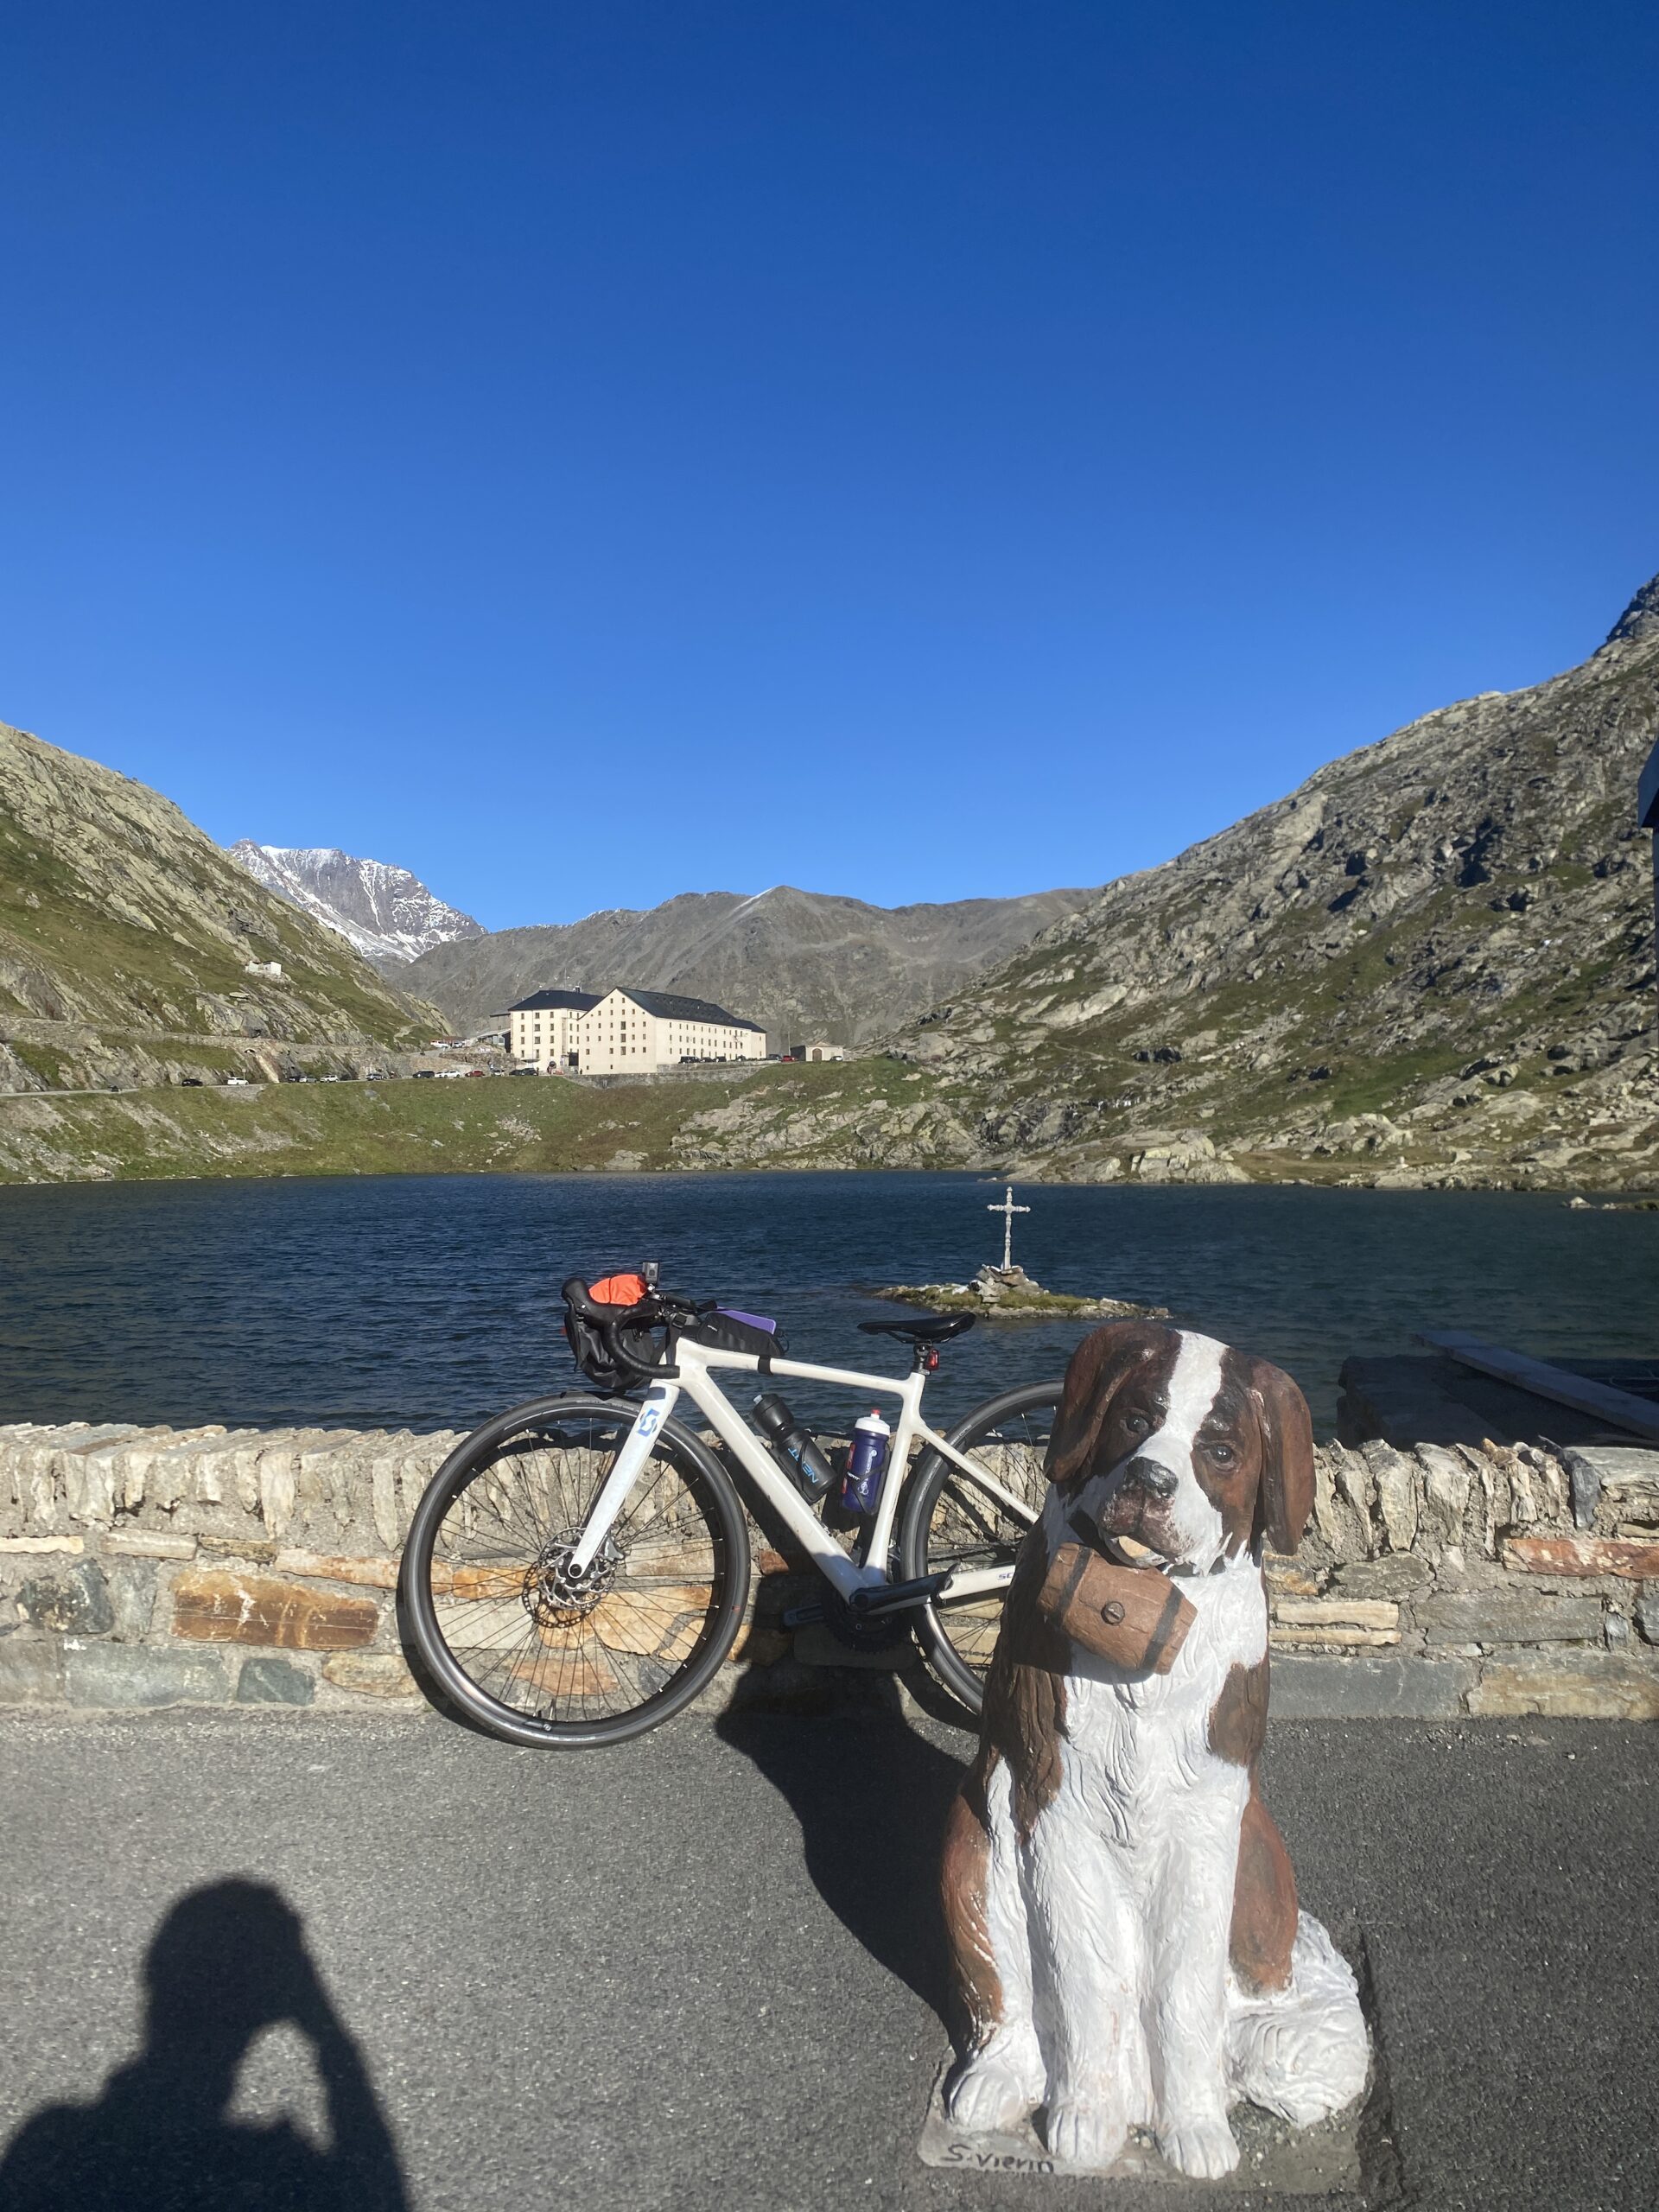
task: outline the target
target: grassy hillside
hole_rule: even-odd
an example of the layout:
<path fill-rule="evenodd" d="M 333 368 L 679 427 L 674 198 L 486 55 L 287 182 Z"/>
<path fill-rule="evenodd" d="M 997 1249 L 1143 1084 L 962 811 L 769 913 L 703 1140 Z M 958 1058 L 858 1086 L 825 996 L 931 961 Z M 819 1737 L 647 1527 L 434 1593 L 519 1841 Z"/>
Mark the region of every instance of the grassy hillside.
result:
<path fill-rule="evenodd" d="M 1354 1180 L 1407 1179 L 1428 1163 L 1440 1181 L 1506 1182 L 1566 1172 L 1577 1154 L 1619 1154 L 1629 1174 L 1654 1176 L 1659 1134 L 1650 839 L 1635 823 L 1636 778 L 1659 732 L 1659 578 L 1637 596 L 1605 645 L 1579 668 L 1522 691 L 1461 702 L 1322 769 L 1298 791 L 1158 868 L 1117 882 L 899 1041 L 899 1049 L 976 1103 L 980 1131 L 1009 1166 L 1089 1179 L 1179 1172 L 1204 1180 L 1245 1171 L 1244 1160 L 1340 1161 Z"/>
<path fill-rule="evenodd" d="M 257 1047 L 333 1046 L 350 1063 L 415 1044 L 439 1020 L 435 1012 L 391 989 L 343 941 L 254 883 L 169 801 L 131 779 L 0 723 L 0 1088 L 142 1079 L 143 1076 L 259 1065 Z M 249 976 L 249 963 L 280 963 L 281 980 Z"/>
<path fill-rule="evenodd" d="M 979 1083 L 884 1058 L 814 1067 L 766 1067 L 753 1074 L 603 1087 L 516 1077 L 129 1091 L 105 1096 L 32 1096 L 0 1100 L 0 1182 L 448 1172 L 646 1172 L 665 1170 L 993 1167 L 1033 1179 L 1060 1179 L 1040 1163 L 1020 1163 L 1001 1136 Z M 1580 1077 L 1551 1099 L 1548 1128 L 1471 1173 L 1468 1153 L 1443 1131 L 1421 1124 L 1357 1161 L 1358 1180 L 1643 1192 L 1659 1186 L 1659 1114 L 1633 1146 L 1629 1127 L 1599 1114 Z M 1197 1132 L 1160 1145 L 1137 1137 L 1109 1175 L 1096 1163 L 1088 1179 L 1355 1181 L 1356 1157 L 1333 1144 L 1226 1151 Z"/>
<path fill-rule="evenodd" d="M 447 1080 L 137 1090 L 103 1096 L 15 1098 L 0 1102 L 0 1181 L 159 1179 L 186 1176 L 658 1168 L 700 1165 L 698 1129 L 709 1116 L 717 1123 L 736 1100 L 753 1094 L 785 1121 L 805 1110 L 829 1111 L 830 1093 L 853 1089 L 874 1135 L 884 1107 L 906 1090 L 906 1071 L 891 1062 L 862 1065 L 846 1085 L 836 1080 L 849 1072 L 836 1066 L 763 1068 L 754 1074 L 593 1088 L 557 1080 L 498 1077 Z M 881 1165 L 872 1153 L 857 1159 L 849 1145 L 846 1164 Z"/>

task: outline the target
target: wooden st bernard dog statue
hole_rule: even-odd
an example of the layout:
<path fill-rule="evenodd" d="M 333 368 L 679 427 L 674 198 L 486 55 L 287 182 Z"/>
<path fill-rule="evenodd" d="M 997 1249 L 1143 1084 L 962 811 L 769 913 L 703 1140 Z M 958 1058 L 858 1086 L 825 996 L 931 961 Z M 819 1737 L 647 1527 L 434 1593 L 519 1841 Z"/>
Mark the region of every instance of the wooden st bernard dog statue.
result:
<path fill-rule="evenodd" d="M 1071 2165 L 1104 2170 L 1135 2126 L 1150 2127 L 1167 2163 L 1188 2176 L 1219 2177 L 1238 2163 L 1229 2107 L 1245 2097 L 1301 2126 L 1342 2107 L 1363 2088 L 1369 2053 L 1353 1978 L 1320 1924 L 1299 1910 L 1294 1871 L 1255 1780 L 1268 1708 L 1268 1615 L 1261 1552 L 1294 1550 L 1313 1504 L 1311 1417 L 1299 1388 L 1280 1370 L 1199 1334 L 1131 1321 L 1096 1330 L 1072 1357 L 1048 1456 L 1051 1488 L 1039 1521 L 1022 1547 L 988 1680 L 980 1751 L 950 1813 L 943 1872 L 944 1898 L 965 2032 L 945 2100 L 952 2123 L 969 2134 L 1015 2128 L 1039 2108 L 1050 2152 Z"/>

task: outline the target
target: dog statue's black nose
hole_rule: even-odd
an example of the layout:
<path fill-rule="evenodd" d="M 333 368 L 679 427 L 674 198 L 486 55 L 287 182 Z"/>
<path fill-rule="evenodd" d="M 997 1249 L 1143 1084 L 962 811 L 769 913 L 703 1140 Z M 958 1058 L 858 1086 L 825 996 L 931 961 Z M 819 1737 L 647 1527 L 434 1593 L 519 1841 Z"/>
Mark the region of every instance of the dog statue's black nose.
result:
<path fill-rule="evenodd" d="M 1173 1496 L 1178 1486 L 1178 1477 L 1160 1464 L 1147 1458 L 1136 1458 L 1128 1465 L 1123 1478 L 1125 1487 L 1140 1490 L 1155 1498 L 1166 1499 Z"/>

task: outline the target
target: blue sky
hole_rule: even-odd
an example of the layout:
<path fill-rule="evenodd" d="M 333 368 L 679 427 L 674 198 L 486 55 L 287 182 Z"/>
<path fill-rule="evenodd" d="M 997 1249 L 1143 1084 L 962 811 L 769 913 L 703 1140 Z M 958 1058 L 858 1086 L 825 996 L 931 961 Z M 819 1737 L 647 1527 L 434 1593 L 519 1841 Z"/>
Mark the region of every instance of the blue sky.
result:
<path fill-rule="evenodd" d="M 1659 13 L 1648 5 L 1109 4 L 1109 0 L 632 0 L 93 5 L 10 10 L 0 41 L 0 715 L 161 787 L 218 838 L 338 845 L 405 863 L 494 927 L 782 880 L 890 903 L 1094 882 L 1160 859 L 1290 787 L 1321 762 L 1456 696 L 1531 682 L 1584 656 L 1659 562 Z"/>

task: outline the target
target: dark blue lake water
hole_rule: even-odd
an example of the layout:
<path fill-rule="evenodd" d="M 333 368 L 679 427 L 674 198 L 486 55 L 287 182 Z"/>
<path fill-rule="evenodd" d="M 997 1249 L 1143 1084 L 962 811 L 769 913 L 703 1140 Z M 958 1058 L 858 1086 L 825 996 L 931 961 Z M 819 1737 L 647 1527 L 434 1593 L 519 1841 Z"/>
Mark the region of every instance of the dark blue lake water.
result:
<path fill-rule="evenodd" d="M 562 1278 L 658 1258 L 665 1284 L 779 1315 L 798 1357 L 898 1370 L 904 1357 L 857 1335 L 857 1319 L 894 1313 L 861 1291 L 869 1282 L 960 1279 L 1000 1252 L 1001 1224 L 984 1211 L 1001 1191 L 965 1175 L 397 1178 L 116 1185 L 0 1189 L 0 1420 L 458 1426 L 575 1378 L 557 1325 Z M 1512 1194 L 1380 1192 L 1284 1188 L 1146 1189 L 1025 1187 L 1015 1254 L 1049 1287 L 1147 1300 L 1289 1367 L 1329 1428 L 1340 1363 L 1352 1351 L 1407 1348 L 1420 1326 L 1463 1326 L 1546 1357 L 1652 1356 L 1659 1336 L 1659 1214 L 1568 1212 L 1559 1198 Z M 929 1412 L 963 1410 L 995 1388 L 1059 1373 L 1082 1325 L 983 1325 L 947 1352 Z"/>

